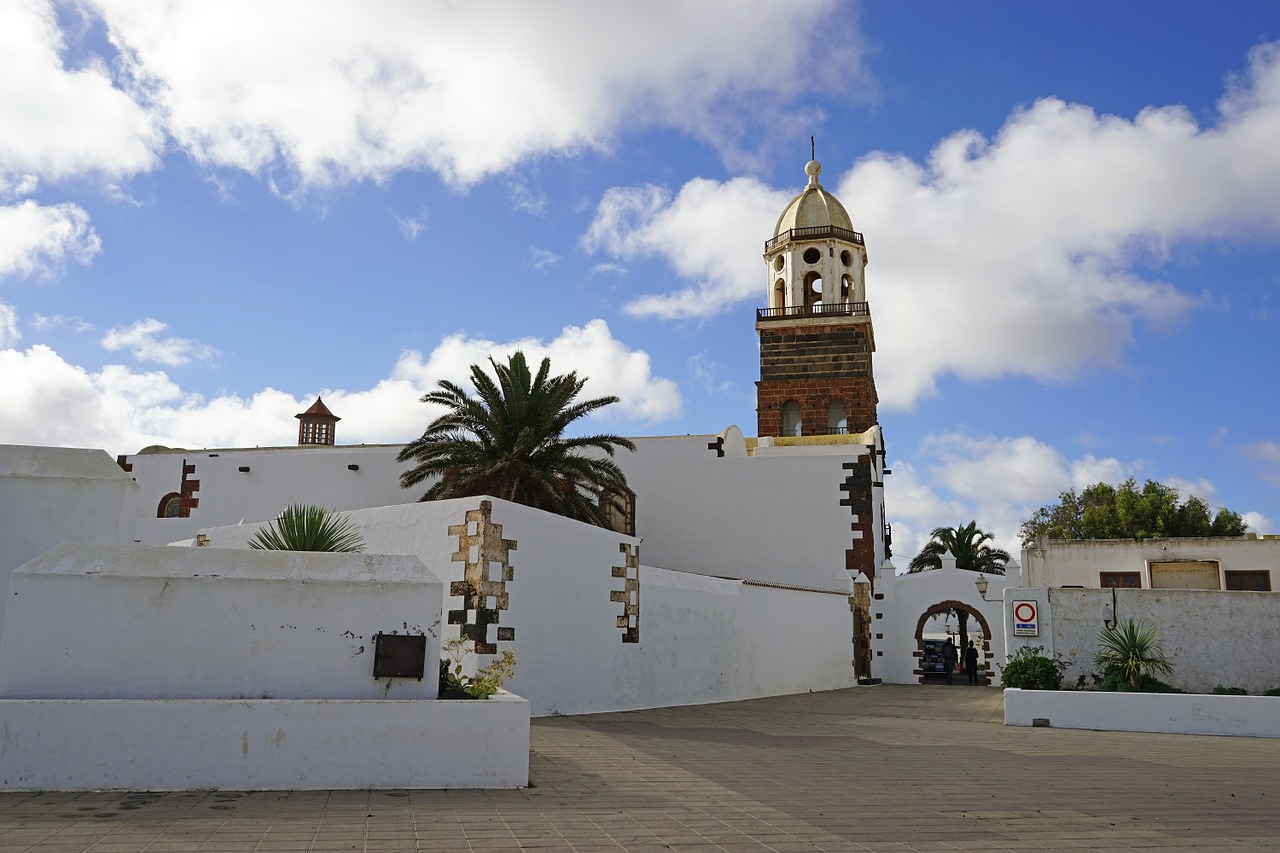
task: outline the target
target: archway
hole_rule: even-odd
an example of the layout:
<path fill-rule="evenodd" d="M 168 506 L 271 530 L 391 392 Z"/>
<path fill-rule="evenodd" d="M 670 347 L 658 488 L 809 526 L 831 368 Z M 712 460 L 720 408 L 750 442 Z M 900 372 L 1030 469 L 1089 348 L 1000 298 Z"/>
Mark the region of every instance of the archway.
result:
<path fill-rule="evenodd" d="M 982 659 L 986 664 L 979 674 L 980 683 L 985 686 L 990 686 L 993 675 L 990 664 L 991 658 L 991 643 L 992 635 L 990 625 L 982 613 L 969 604 L 956 600 L 946 600 L 932 605 L 920 616 L 915 631 L 916 649 L 914 655 L 919 665 L 912 671 L 918 678 L 919 683 L 925 683 L 926 670 L 925 663 L 926 654 L 924 632 L 925 625 L 930 618 L 953 610 L 962 611 L 974 620 L 981 631 L 981 651 Z M 975 639 L 971 632 L 970 639 Z"/>

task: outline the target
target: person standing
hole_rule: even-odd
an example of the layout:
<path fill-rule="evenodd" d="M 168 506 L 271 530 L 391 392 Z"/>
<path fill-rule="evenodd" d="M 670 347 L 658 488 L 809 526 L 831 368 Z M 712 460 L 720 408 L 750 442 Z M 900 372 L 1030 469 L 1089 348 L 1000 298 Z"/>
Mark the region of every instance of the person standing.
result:
<path fill-rule="evenodd" d="M 957 649 L 952 638 L 948 637 L 945 645 L 942 651 L 943 662 L 946 684 L 951 685 L 954 671 L 958 658 Z"/>
<path fill-rule="evenodd" d="M 967 647 L 964 651 L 964 665 L 968 675 L 968 684 L 973 685 L 978 684 L 977 676 L 978 652 L 975 646 L 974 641 L 970 640 Z"/>

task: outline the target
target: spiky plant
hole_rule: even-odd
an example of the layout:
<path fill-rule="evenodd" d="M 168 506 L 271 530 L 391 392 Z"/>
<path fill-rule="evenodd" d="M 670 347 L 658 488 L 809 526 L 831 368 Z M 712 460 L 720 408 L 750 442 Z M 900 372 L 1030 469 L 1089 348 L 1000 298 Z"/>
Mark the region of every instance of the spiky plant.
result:
<path fill-rule="evenodd" d="M 633 442 L 612 434 L 564 437 L 572 423 L 618 400 L 615 396 L 576 400 L 587 380 L 572 373 L 550 376 L 550 360 L 544 357 L 536 374 L 531 373 L 524 354 L 517 351 L 503 364 L 489 358 L 495 376 L 491 376 L 479 365 L 471 365 L 471 378 L 478 397 L 447 380 L 438 382 L 438 389 L 423 396 L 420 401 L 444 406 L 445 412 L 428 426 L 424 434 L 401 450 L 397 460 L 417 463 L 403 474 L 400 482 L 405 489 L 434 478 L 421 501 L 488 495 L 606 527 L 609 522 L 603 502 L 626 491 L 625 476 L 612 458 L 617 447 L 635 451 Z M 601 451 L 599 455 L 583 455 L 584 450 Z"/>
<path fill-rule="evenodd" d="M 1094 659 L 1097 666 L 1105 671 L 1116 671 L 1128 679 L 1134 691 L 1142 691 L 1142 679 L 1144 674 L 1170 675 L 1174 670 L 1172 663 L 1167 656 L 1157 628 L 1128 618 L 1116 625 L 1102 629 L 1098 639 L 1099 647 Z"/>
<path fill-rule="evenodd" d="M 252 549 L 323 552 L 362 552 L 365 547 L 364 540 L 355 524 L 349 519 L 321 506 L 306 504 L 290 504 L 277 519 L 257 531 L 248 544 Z"/>

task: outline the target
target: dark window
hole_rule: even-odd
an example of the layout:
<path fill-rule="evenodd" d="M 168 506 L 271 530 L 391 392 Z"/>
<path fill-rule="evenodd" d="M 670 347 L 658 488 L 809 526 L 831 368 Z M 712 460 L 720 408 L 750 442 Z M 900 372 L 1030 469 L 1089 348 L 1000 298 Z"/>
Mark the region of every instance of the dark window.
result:
<path fill-rule="evenodd" d="M 1100 572 L 1101 586 L 1104 588 L 1141 588 L 1141 576 L 1139 572 Z"/>
<path fill-rule="evenodd" d="M 1271 591 L 1269 571 L 1262 570 L 1254 571 L 1226 571 L 1226 589 L 1242 591 Z"/>
<path fill-rule="evenodd" d="M 178 493 L 168 493 L 160 502 L 158 506 L 157 517 L 162 518 L 176 518 L 181 516 L 181 495 Z"/>

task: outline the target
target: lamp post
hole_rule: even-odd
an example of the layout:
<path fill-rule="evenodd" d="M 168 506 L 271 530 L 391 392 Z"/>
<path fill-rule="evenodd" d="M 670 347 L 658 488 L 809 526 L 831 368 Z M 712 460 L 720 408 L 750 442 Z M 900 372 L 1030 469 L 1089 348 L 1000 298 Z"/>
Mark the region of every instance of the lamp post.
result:
<path fill-rule="evenodd" d="M 992 599 L 987 599 L 986 594 L 989 587 L 989 582 L 981 572 L 975 580 L 975 585 L 982 600 L 989 602 L 1002 602 L 1004 598 Z"/>

